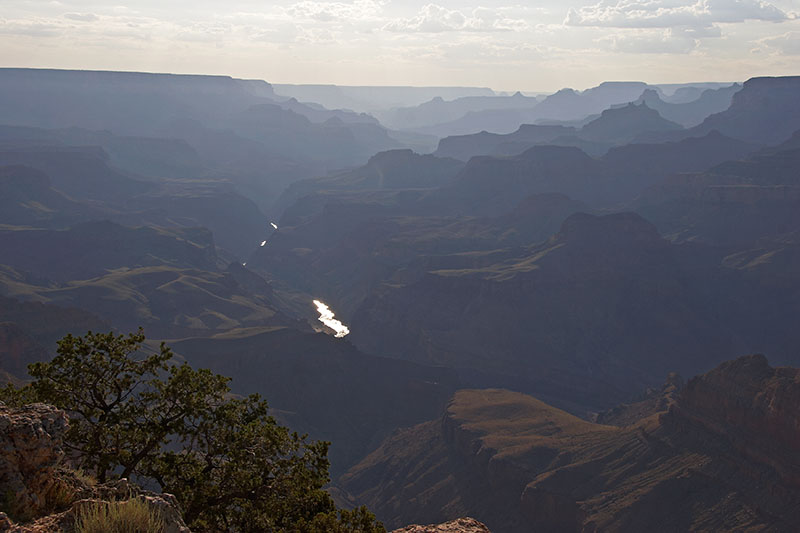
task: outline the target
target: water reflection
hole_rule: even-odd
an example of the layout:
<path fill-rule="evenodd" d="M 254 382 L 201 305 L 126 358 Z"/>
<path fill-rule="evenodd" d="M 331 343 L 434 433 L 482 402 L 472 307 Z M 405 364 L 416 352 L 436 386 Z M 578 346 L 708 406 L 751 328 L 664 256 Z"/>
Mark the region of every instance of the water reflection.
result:
<path fill-rule="evenodd" d="M 336 318 L 335 320 L 335 315 L 325 303 L 319 300 L 314 300 L 313 302 L 317 309 L 320 315 L 319 320 L 321 322 L 328 327 L 335 331 L 335 337 L 340 338 L 344 337 L 350 333 L 349 328 Z"/>

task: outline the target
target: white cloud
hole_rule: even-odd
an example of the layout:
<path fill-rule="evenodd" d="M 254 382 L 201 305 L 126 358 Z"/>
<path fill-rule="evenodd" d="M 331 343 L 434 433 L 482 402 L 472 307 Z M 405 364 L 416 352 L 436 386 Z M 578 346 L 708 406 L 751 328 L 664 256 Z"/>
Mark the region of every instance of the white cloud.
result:
<path fill-rule="evenodd" d="M 798 0 L 640 0 L 541 0 L 523 3 L 518 0 L 251 0 L 132 0 L 122 3 L 93 0 L 0 0 L 0 62 L 10 65 L 228 74 L 286 82 L 337 83 L 347 84 L 490 85 L 500 89 L 554 90 L 566 86 L 586 88 L 606 79 L 646 78 L 650 81 L 698 79 L 742 80 L 755 74 L 790 74 L 796 71 L 800 33 Z"/>
<path fill-rule="evenodd" d="M 99 20 L 98 16 L 92 13 L 67 13 L 63 17 L 71 20 L 83 22 L 93 22 Z"/>
<path fill-rule="evenodd" d="M 529 64 L 544 57 L 552 57 L 554 50 L 548 47 L 495 39 L 494 36 L 483 36 L 475 35 L 473 38 L 455 41 L 446 40 L 433 46 L 425 46 L 421 44 L 416 48 L 409 50 L 408 56 L 410 60 L 425 54 L 436 62 L 440 67 L 472 65 L 492 65 L 505 64 L 510 65 Z"/>
<path fill-rule="evenodd" d="M 642 54 L 687 54 L 698 48 L 700 43 L 696 37 L 697 31 L 683 28 L 677 29 L 667 28 L 665 29 L 656 29 L 634 30 L 606 36 L 596 41 L 616 52 Z M 717 35 L 704 35 L 708 36 L 719 36 Z"/>
<path fill-rule="evenodd" d="M 230 25 L 222 23 L 193 23 L 182 29 L 175 35 L 176 39 L 183 42 L 218 42 L 233 33 L 233 29 Z"/>
<path fill-rule="evenodd" d="M 454 31 L 488 32 L 507 31 L 523 31 L 529 27 L 525 20 L 506 16 L 503 8 L 494 9 L 482 7 L 475 8 L 469 15 L 434 4 L 429 4 L 422 7 L 418 13 L 413 17 L 394 20 L 383 26 L 383 30 L 405 33 L 436 33 Z"/>
<path fill-rule="evenodd" d="M 33 17 L 25 19 L 0 20 L 0 34 L 7 34 L 23 36 L 35 39 L 40 42 L 47 40 L 53 44 L 66 43 L 70 46 L 75 47 L 86 44 L 92 45 L 101 44 L 106 46 L 112 41 L 123 47 L 126 42 L 145 41 L 161 35 L 168 35 L 179 40 L 179 34 L 188 28 L 151 18 L 119 16 L 113 17 L 86 17 L 79 19 L 63 16 L 56 17 Z M 82 24 L 75 24 L 76 20 Z"/>
<path fill-rule="evenodd" d="M 348 3 L 340 2 L 324 2 L 308 0 L 295 3 L 286 8 L 286 13 L 294 19 L 307 20 L 312 20 L 320 22 L 330 22 L 343 20 L 350 21 L 364 20 L 379 16 L 386 2 L 375 0 L 357 0 Z"/>
<path fill-rule="evenodd" d="M 0 19 L 0 34 L 16 35 L 34 37 L 51 37 L 59 35 L 62 29 L 61 25 L 50 20 L 36 18 L 38 19 L 16 20 L 6 20 Z"/>
<path fill-rule="evenodd" d="M 758 40 L 757 44 L 768 51 L 788 55 L 800 55 L 800 31 L 790 31 L 783 34 Z"/>
<path fill-rule="evenodd" d="M 705 27 L 720 23 L 739 23 L 749 20 L 781 22 L 790 18 L 785 12 L 772 4 L 759 0 L 647 0 L 643 1 L 627 0 L 604 0 L 595 5 L 569 10 L 564 24 L 577 26 L 632 28 L 668 28 L 677 26 L 690 27 Z"/>

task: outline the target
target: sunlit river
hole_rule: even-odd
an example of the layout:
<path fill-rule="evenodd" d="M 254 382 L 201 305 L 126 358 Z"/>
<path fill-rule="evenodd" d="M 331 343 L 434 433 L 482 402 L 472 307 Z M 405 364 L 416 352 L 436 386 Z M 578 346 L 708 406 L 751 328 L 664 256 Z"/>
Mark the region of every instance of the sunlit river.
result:
<path fill-rule="evenodd" d="M 336 318 L 334 314 L 326 304 L 319 300 L 314 300 L 313 302 L 317 309 L 320 315 L 319 320 L 321 322 L 328 327 L 335 331 L 335 337 L 341 338 L 344 337 L 350 333 L 349 328 Z"/>

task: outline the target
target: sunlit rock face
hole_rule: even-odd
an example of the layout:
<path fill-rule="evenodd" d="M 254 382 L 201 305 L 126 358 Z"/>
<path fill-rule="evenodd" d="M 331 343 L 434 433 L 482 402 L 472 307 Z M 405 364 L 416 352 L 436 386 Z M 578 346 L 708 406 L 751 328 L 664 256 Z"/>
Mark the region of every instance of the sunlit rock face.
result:
<path fill-rule="evenodd" d="M 314 300 L 313 302 L 320 314 L 319 321 L 329 328 L 335 331 L 335 337 L 340 338 L 344 337 L 350 333 L 349 328 L 336 318 L 334 314 L 326 304 L 319 300 Z"/>
<path fill-rule="evenodd" d="M 392 533 L 491 533 L 489 529 L 483 524 L 474 519 L 468 518 L 460 518 L 443 524 L 423 525 L 413 525 L 403 528 L 394 530 Z"/>

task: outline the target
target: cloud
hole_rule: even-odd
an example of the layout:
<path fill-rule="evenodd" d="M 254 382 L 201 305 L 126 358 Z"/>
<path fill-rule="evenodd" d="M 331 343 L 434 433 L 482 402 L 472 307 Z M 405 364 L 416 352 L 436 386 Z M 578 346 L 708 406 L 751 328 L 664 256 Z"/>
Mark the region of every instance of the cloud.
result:
<path fill-rule="evenodd" d="M 60 35 L 62 29 L 59 25 L 45 19 L 15 20 L 6 20 L 0 19 L 0 34 L 15 35 L 30 37 L 51 37 Z"/>
<path fill-rule="evenodd" d="M 76 21 L 85 22 L 93 22 L 99 20 L 98 16 L 92 13 L 69 13 L 62 15 L 67 19 Z"/>
<path fill-rule="evenodd" d="M 800 31 L 790 31 L 780 35 L 761 39 L 756 42 L 763 48 L 766 48 L 768 51 L 775 52 L 785 55 L 800 55 Z"/>
<path fill-rule="evenodd" d="M 604 0 L 595 5 L 569 10 L 564 24 L 574 26 L 633 28 L 706 27 L 719 23 L 739 23 L 750 20 L 781 22 L 790 19 L 789 15 L 772 4 L 759 0 L 647 0 L 643 1 L 625 0 Z"/>
<path fill-rule="evenodd" d="M 378 16 L 381 12 L 385 2 L 377 0 L 355 0 L 349 3 L 341 2 L 322 2 L 310 0 L 305 0 L 296 3 L 286 8 L 286 13 L 295 20 L 313 20 L 319 22 L 330 22 L 344 20 L 350 21 L 370 19 Z"/>
<path fill-rule="evenodd" d="M 219 23 L 203 23 L 194 23 L 183 29 L 175 35 L 175 39 L 182 42 L 213 43 L 218 42 L 232 33 L 233 29 L 230 25 Z"/>
<path fill-rule="evenodd" d="M 699 32 L 693 29 L 678 28 L 634 30 L 606 36 L 596 41 L 616 52 L 642 54 L 687 54 L 699 47 L 699 36 L 712 37 L 720 36 L 712 28 Z"/>
<path fill-rule="evenodd" d="M 147 40 L 159 35 L 168 35 L 174 39 L 183 28 L 157 19 L 138 17 L 89 17 L 79 20 L 83 24 L 75 25 L 75 18 L 59 15 L 52 17 L 34 17 L 6 20 L 0 19 L 0 34 L 16 35 L 33 38 L 40 42 L 68 42 L 69 46 L 77 47 L 83 44 L 95 44 L 107 46 L 109 42 L 114 42 L 116 46 L 122 46 L 130 42 Z"/>
<path fill-rule="evenodd" d="M 421 45 L 409 51 L 408 58 L 413 61 L 415 57 L 428 53 L 428 57 L 436 61 L 438 65 L 447 66 L 462 67 L 466 65 L 495 65 L 502 64 L 511 65 L 528 64 L 532 61 L 541 59 L 545 57 L 552 57 L 553 51 L 548 47 L 526 43 L 499 40 L 494 36 L 481 36 L 477 33 L 468 39 L 453 40 L 445 39 L 435 45 Z"/>
<path fill-rule="evenodd" d="M 493 9 L 482 7 L 475 8 L 468 16 L 457 10 L 451 10 L 435 4 L 427 4 L 414 17 L 394 20 L 383 26 L 384 30 L 393 32 L 406 33 L 437 33 L 454 31 L 481 32 L 514 31 L 523 31 L 529 27 L 525 20 L 512 18 L 505 16 L 503 8 Z"/>

